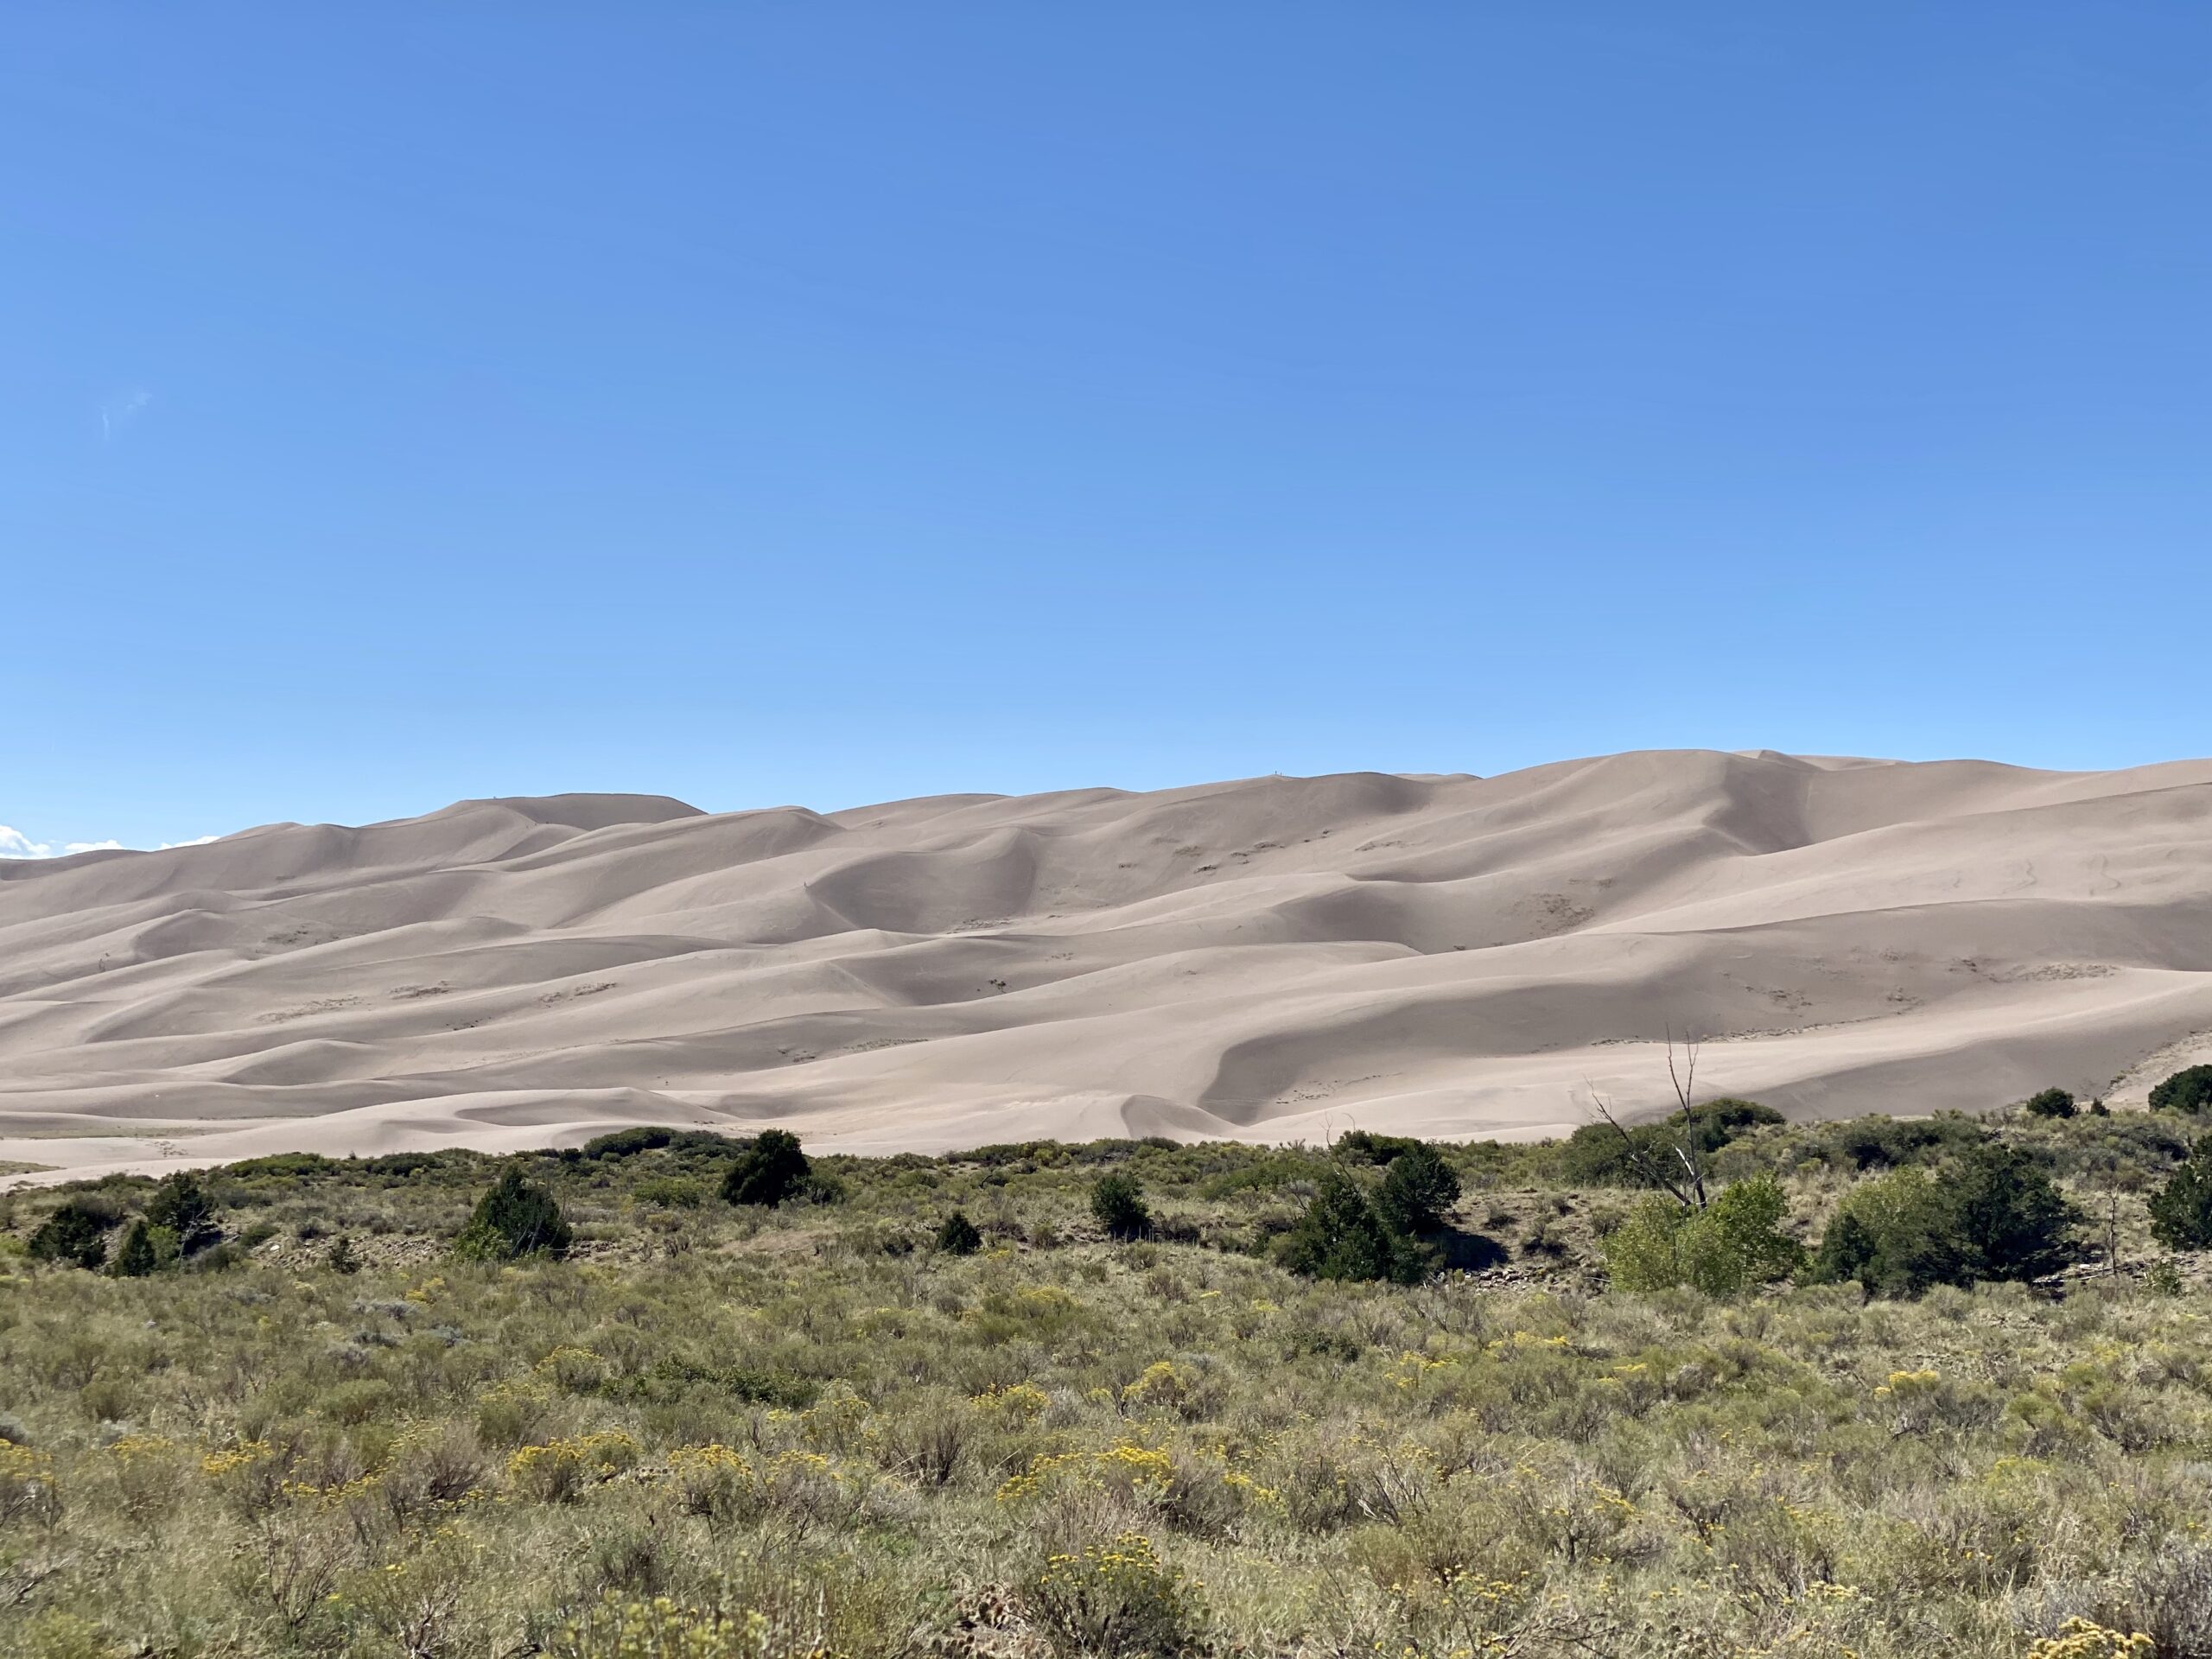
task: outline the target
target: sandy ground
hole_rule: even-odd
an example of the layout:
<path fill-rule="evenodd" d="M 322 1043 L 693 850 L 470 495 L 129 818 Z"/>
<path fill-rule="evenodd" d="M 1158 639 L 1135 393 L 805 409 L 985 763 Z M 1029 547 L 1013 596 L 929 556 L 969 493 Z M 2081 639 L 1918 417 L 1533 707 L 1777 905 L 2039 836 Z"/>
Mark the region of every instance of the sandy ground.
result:
<path fill-rule="evenodd" d="M 791 1127 L 823 1150 L 937 1150 L 1020 1138 L 1139 1134 L 1315 1141 L 1351 1126 L 1452 1136 L 1559 1134 L 1587 1120 L 1592 1088 L 1632 1112 L 1663 1103 L 1668 1030 L 1705 1037 L 1701 1082 L 1805 1116 L 1992 1108 L 2052 1083 L 2126 1103 L 2182 1062 L 2212 1057 L 2212 760 L 2101 774 L 1694 752 L 1625 753 L 1484 779 L 1369 774 L 1257 779 L 1166 791 L 937 798 L 823 815 L 796 807 L 711 816 L 664 798 L 588 795 L 478 802 L 368 828 L 270 826 L 194 848 L 0 863 L 0 1160 L 80 1173 L 311 1149 L 334 1154 L 571 1143 L 627 1122 Z"/>

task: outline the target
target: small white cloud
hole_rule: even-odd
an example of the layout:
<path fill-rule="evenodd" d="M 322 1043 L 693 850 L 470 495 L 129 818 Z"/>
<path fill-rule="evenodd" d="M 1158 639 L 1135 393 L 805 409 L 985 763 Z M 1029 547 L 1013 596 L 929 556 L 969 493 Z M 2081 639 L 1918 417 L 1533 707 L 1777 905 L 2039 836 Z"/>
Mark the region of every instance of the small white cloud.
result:
<path fill-rule="evenodd" d="M 45 859 L 99 851 L 124 850 L 124 844 L 115 839 L 88 842 L 71 842 L 57 846 L 53 843 L 34 841 L 25 833 L 0 823 L 0 859 Z M 210 835 L 180 842 L 161 843 L 161 850 L 209 844 L 219 837 Z"/>
<path fill-rule="evenodd" d="M 118 393 L 103 401 L 99 410 L 104 442 L 111 440 L 129 427 L 152 401 L 152 393 L 142 388 L 132 388 Z"/>
<path fill-rule="evenodd" d="M 16 858 L 43 858 L 52 855 L 53 849 L 49 844 L 33 842 L 22 833 L 4 824 L 0 824 L 0 857 Z"/>

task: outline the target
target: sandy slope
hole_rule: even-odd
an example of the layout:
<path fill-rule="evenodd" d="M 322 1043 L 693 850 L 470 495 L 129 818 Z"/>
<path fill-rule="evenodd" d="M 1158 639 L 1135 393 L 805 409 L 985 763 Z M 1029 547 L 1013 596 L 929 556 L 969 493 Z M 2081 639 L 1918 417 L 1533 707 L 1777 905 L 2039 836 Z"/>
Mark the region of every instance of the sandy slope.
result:
<path fill-rule="evenodd" d="M 567 1142 L 629 1122 L 792 1126 L 818 1145 L 867 1151 L 1131 1133 L 1315 1139 L 1351 1124 L 1442 1135 L 1554 1133 L 1584 1121 L 1591 1084 L 1633 1110 L 1663 1099 L 1666 1029 L 1705 1033 L 1704 1078 L 1802 1115 L 1991 1106 L 2053 1082 L 2126 1100 L 2182 1058 L 2212 1055 L 2212 761 L 2102 773 L 1660 752 L 1566 763 L 1490 779 L 1374 775 L 1260 779 L 1147 794 L 1096 790 L 1028 798 L 945 797 L 822 815 L 794 807 L 709 817 L 665 798 L 579 796 L 480 802 L 366 829 L 273 825 L 200 847 L 0 864 L 0 1159 L 82 1169 L 312 1148 L 334 1152 Z"/>

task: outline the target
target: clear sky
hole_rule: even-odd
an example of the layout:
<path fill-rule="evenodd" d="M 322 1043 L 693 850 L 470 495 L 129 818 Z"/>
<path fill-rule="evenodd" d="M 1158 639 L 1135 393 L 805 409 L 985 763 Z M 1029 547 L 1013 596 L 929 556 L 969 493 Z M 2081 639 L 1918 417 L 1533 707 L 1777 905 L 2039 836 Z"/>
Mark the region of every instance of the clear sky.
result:
<path fill-rule="evenodd" d="M 2212 751 L 2205 645 L 2212 572 L 2212 5 L 2177 4 L 1300 3 L 137 6 L 67 0 L 0 16 L 0 818 L 24 842 L 156 844 L 276 819 L 366 821 L 474 796 L 600 789 L 673 793 L 710 808 L 1357 769 L 1485 772 L 1624 747 L 1702 746 L 2112 766 Z"/>

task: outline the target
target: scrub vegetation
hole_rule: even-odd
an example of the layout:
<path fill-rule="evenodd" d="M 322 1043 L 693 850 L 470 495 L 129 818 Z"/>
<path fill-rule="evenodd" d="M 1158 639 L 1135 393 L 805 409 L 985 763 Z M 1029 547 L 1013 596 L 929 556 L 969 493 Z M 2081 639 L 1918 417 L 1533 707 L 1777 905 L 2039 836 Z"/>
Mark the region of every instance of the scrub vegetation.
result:
<path fill-rule="evenodd" d="M 2050 1110 L 1795 1125 L 1739 1101 L 1542 1145 L 1442 1145 L 1357 1133 L 1326 1148 L 1129 1141 L 994 1147 L 944 1158 L 810 1156 L 794 1139 L 640 1128 L 559 1153 L 270 1158 L 197 1173 L 22 1192 L 0 1199 L 0 1652 L 52 1659 L 238 1656 L 1517 1656 L 1955 1655 L 2052 1659 L 2212 1654 L 2211 1330 L 2195 1249 L 2212 1240 L 2212 1152 L 2193 1153 L 2208 1096 L 2190 1084 L 2159 1113 Z"/>

